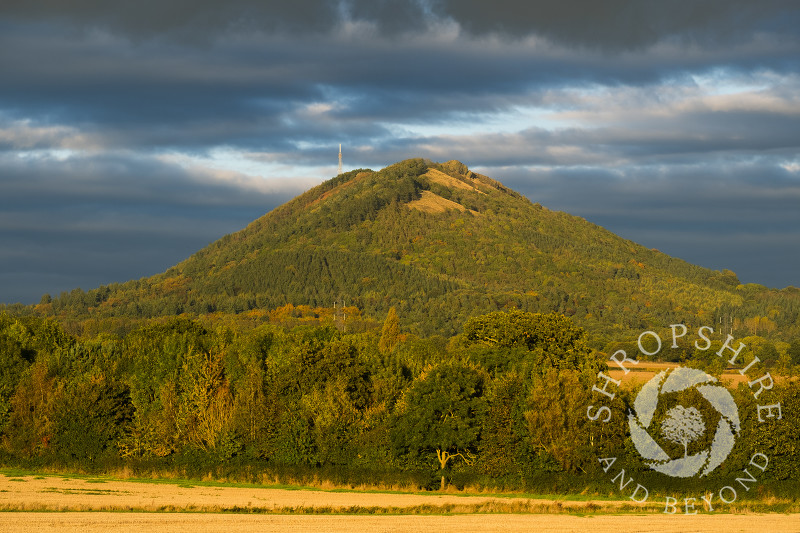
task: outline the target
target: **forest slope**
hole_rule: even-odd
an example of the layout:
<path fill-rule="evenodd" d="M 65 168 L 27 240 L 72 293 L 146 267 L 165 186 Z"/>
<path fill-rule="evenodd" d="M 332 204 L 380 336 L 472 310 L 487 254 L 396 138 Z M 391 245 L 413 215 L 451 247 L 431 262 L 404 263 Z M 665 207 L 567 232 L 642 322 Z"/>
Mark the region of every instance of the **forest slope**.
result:
<path fill-rule="evenodd" d="M 792 288 L 776 291 L 755 285 L 741 286 L 734 272 L 709 270 L 631 242 L 581 218 L 548 209 L 455 161 L 440 164 L 413 158 L 378 171 L 354 170 L 327 181 L 259 218 L 239 232 L 225 236 L 164 273 L 148 278 L 86 291 L 77 290 L 36 306 L 40 312 L 65 317 L 105 316 L 150 317 L 185 313 L 242 312 L 258 309 L 272 309 L 289 304 L 329 309 L 338 301 L 381 320 L 391 305 L 396 307 L 406 327 L 414 333 L 452 335 L 468 317 L 508 307 L 537 312 L 556 311 L 569 316 L 595 334 L 615 335 L 678 322 L 701 325 L 727 323 L 760 335 L 778 331 L 796 336 L 800 291 Z"/>

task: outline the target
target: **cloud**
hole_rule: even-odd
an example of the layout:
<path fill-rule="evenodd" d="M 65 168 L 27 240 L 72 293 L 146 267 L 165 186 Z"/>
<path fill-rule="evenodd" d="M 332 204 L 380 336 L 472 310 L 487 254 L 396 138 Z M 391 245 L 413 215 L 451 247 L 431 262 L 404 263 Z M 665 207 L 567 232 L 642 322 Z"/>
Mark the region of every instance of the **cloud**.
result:
<path fill-rule="evenodd" d="M 498 113 L 509 125 L 496 131 L 483 132 L 482 125 L 493 116 L 489 113 L 474 113 L 475 124 L 470 128 L 468 114 L 459 123 L 451 120 L 449 128 L 436 135 L 396 134 L 379 147 L 386 151 L 412 153 L 438 160 L 448 156 L 468 160 L 480 165 L 599 166 L 610 168 L 625 165 L 682 165 L 731 157 L 743 160 L 759 157 L 770 159 L 776 167 L 787 164 L 796 153 L 800 136 L 800 102 L 791 87 L 800 88 L 796 75 L 779 76 L 765 73 L 757 78 L 758 86 L 747 86 L 756 80 L 742 79 L 734 75 L 724 79 L 731 85 L 723 95 L 697 85 L 692 79 L 641 86 L 590 86 L 566 90 L 547 89 L 531 96 L 527 103 L 521 95 L 515 101 L 518 110 Z M 382 152 L 371 145 L 364 153 Z"/>
<path fill-rule="evenodd" d="M 228 0 L 224 2 L 209 0 L 175 0 L 168 2 L 142 0 L 134 4 L 122 1 L 90 0 L 79 0 L 66 3 L 55 0 L 10 0 L 3 3 L 0 14 L 6 17 L 21 20 L 47 20 L 66 21 L 86 31 L 96 28 L 108 28 L 137 39 L 166 37 L 203 43 L 219 32 L 233 31 L 251 28 L 265 30 L 303 31 L 308 32 L 323 31 L 331 26 L 331 21 L 339 20 L 337 3 L 317 0 L 296 0 L 292 2 L 261 2 L 253 0 Z"/>
<path fill-rule="evenodd" d="M 145 0 L 135 3 L 104 0 L 82 0 L 65 3 L 58 0 L 7 0 L 0 8 L 0 16 L 23 21 L 53 20 L 70 23 L 86 31 L 97 28 L 106 28 L 138 39 L 169 38 L 201 43 L 225 34 L 247 32 L 276 32 L 310 34 L 328 34 L 347 25 L 373 28 L 376 34 L 400 36 L 452 22 L 469 34 L 480 36 L 490 34 L 519 38 L 537 34 L 565 46 L 598 48 L 613 51 L 645 47 L 664 40 L 677 39 L 704 44 L 730 44 L 745 40 L 758 33 L 768 33 L 795 38 L 799 12 L 790 0 L 767 0 L 756 3 L 746 0 L 708 0 L 700 3 L 689 0 L 677 0 L 673 2 L 613 0 L 602 2 L 587 0 L 563 0 L 559 2 L 518 2 L 514 0 L 497 0 L 491 4 L 478 0 L 298 0 L 292 2 L 247 0 L 214 1 L 210 0 L 175 0 L 168 2 Z"/>
<path fill-rule="evenodd" d="M 29 283 L 37 271 L 51 293 L 70 288 L 66 271 L 84 286 L 145 275 L 166 268 L 222 234 L 237 229 L 295 193 L 334 174 L 338 143 L 344 143 L 345 168 L 381 167 L 406 158 L 458 159 L 554 208 L 568 210 L 654 246 L 703 262 L 702 242 L 735 270 L 744 257 L 728 250 L 737 237 L 780 264 L 797 245 L 796 191 L 800 129 L 800 41 L 796 31 L 800 7 L 784 1 L 632 2 L 622 0 L 541 2 L 450 0 L 304 0 L 293 2 L 182 0 L 167 2 L 9 0 L 0 4 L 0 71 L 14 74 L 0 77 L 0 240 L 4 291 Z M 764 268 L 764 283 L 798 284 L 795 273 Z M 748 277 L 759 280 L 756 266 Z M 771 238 L 751 239 L 760 232 Z"/>
<path fill-rule="evenodd" d="M 98 146 L 97 141 L 83 134 L 75 128 L 63 125 L 35 125 L 29 120 L 17 120 L 4 124 L 0 121 L 0 152 L 7 150 L 22 150 L 29 151 L 43 148 L 52 149 L 85 149 Z"/>
<path fill-rule="evenodd" d="M 654 0 L 631 1 L 615 0 L 600 2 L 589 0 L 564 0 L 557 2 L 534 2 L 522 3 L 511 0 L 498 0 L 490 4 L 479 0 L 443 0 L 434 3 L 445 16 L 451 17 L 470 33 L 483 34 L 488 32 L 520 36 L 538 34 L 559 43 L 571 46 L 597 48 L 613 51 L 636 49 L 652 45 L 663 40 L 676 39 L 686 42 L 717 46 L 741 42 L 760 32 L 769 32 L 796 38 L 794 28 L 798 19 L 798 10 L 787 1 L 770 1 L 755 3 L 745 0 L 711 0 L 700 2 L 685 0 L 666 2 Z"/>
<path fill-rule="evenodd" d="M 260 178 L 210 170 L 187 169 L 175 163 L 129 154 L 116 154 L 55 160 L 45 157 L 22 160 L 6 156 L 0 158 L 3 193 L 0 197 L 0 285 L 0 301 L 34 303 L 46 292 L 56 294 L 81 286 L 88 289 L 107 283 L 135 279 L 162 271 L 227 233 L 235 231 L 309 187 L 309 180 L 269 182 Z"/>
<path fill-rule="evenodd" d="M 798 285 L 796 267 L 800 242 L 800 174 L 777 168 L 769 162 L 719 161 L 691 165 L 658 167 L 636 166 L 624 167 L 611 171 L 588 167 L 532 169 L 484 167 L 477 170 L 493 177 L 547 207 L 580 216 L 640 244 L 712 269 L 733 269 L 743 283 L 759 283 L 775 287 Z"/>
<path fill-rule="evenodd" d="M 766 73 L 779 78 L 797 65 L 798 41 L 761 30 L 772 10 L 751 19 L 753 31 L 737 32 L 734 44 L 705 46 L 662 39 L 652 45 L 618 53 L 574 46 L 574 40 L 543 37 L 535 18 L 526 6 L 493 14 L 474 2 L 308 2 L 304 3 L 212 2 L 191 2 L 192 9 L 180 10 L 181 2 L 136 5 L 86 1 L 78 2 L 10 2 L 0 9 L 0 69 L 16 74 L 0 79 L 0 149 L 64 148 L 206 153 L 222 146 L 266 154 L 288 154 L 299 163 L 320 162 L 327 148 L 343 141 L 353 147 L 414 146 L 403 131 L 412 123 L 432 126 L 476 120 L 532 105 L 549 106 L 553 118 L 603 129 L 611 137 L 633 131 L 632 122 L 622 130 L 612 129 L 614 117 L 640 123 L 637 139 L 646 127 L 647 112 L 664 113 L 655 99 L 642 104 L 627 98 L 642 98 L 655 86 L 664 98 L 668 84 L 683 85 L 687 69 L 707 76 L 719 69 L 745 77 Z M 729 124 L 741 119 L 758 125 L 759 116 L 732 117 L 726 124 L 718 108 L 671 111 L 694 116 L 701 130 L 718 126 L 722 135 L 708 132 L 708 147 L 730 132 Z M 566 17 L 566 10 L 544 6 L 542 17 L 568 21 L 560 32 L 580 33 L 588 17 Z M 571 147 L 566 130 L 559 146 L 550 146 L 542 161 L 571 152 L 591 160 L 598 156 Z M 588 87 L 603 88 L 593 102 L 584 93 L 569 103 L 570 91 Z M 508 24 L 516 16 L 531 29 L 524 34 Z M 194 32 L 207 38 L 177 38 L 174 33 Z M 739 102 L 740 113 L 752 112 L 754 102 Z M 536 123 L 520 136 L 538 139 Z M 580 130 L 574 136 L 577 144 L 590 134 Z M 486 32 L 471 23 L 485 19 Z M 797 108 L 786 93 L 783 103 Z M 784 128 L 791 130 L 794 122 L 787 118 Z M 501 36 L 495 30 L 509 26 Z"/>
<path fill-rule="evenodd" d="M 378 31 L 366 34 L 319 31 L 300 37 L 292 32 L 294 19 L 307 21 L 310 30 L 317 27 L 313 9 L 305 20 L 300 9 L 279 8 L 266 10 L 257 3 L 199 3 L 178 21 L 169 16 L 152 18 L 152 38 L 133 42 L 128 34 L 139 27 L 127 13 L 129 8 L 108 8 L 104 2 L 84 2 L 73 8 L 55 1 L 28 13 L 27 23 L 3 25 L 0 66 L 16 75 L 3 79 L 0 88 L 4 101 L 22 113 L 34 108 L 48 111 L 46 116 L 93 125 L 123 121 L 144 130 L 155 123 L 154 143 L 176 135 L 179 143 L 181 126 L 188 121 L 200 125 L 208 143 L 217 139 L 209 124 L 225 116 L 229 129 L 243 129 L 243 137 L 261 132 L 261 126 L 281 126 L 287 112 L 330 98 L 341 98 L 344 112 L 353 107 L 401 115 L 410 110 L 441 116 L 469 102 L 474 106 L 497 104 L 496 95 L 514 96 L 531 88 L 580 83 L 638 84 L 654 82 L 687 69 L 700 70 L 720 65 L 749 69 L 753 66 L 780 68 L 787 60 L 796 64 L 798 40 L 761 37 L 745 31 L 746 39 L 729 46 L 700 46 L 670 42 L 622 54 L 611 54 L 595 49 L 575 49 L 535 38 L 507 41 L 488 35 L 473 36 L 418 22 L 412 25 L 413 38 L 404 39 Z M 261 30 L 210 32 L 200 20 L 216 21 L 216 29 L 227 28 L 225 13 L 256 11 L 255 20 L 265 20 Z M 162 26 L 194 26 L 198 33 L 217 36 L 207 44 L 165 40 Z M 395 20 L 393 8 L 414 3 L 369 2 L 381 6 L 387 20 Z M 64 17 L 93 29 L 79 32 L 58 21 Z M 573 17 L 577 23 L 589 24 L 585 17 Z M 760 38 L 758 47 L 750 40 Z"/>

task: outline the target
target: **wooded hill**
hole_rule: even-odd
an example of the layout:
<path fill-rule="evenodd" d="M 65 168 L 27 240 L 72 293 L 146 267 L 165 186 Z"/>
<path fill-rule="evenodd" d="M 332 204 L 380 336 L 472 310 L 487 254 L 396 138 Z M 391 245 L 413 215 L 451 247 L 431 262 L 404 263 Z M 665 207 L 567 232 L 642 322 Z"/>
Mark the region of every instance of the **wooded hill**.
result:
<path fill-rule="evenodd" d="M 770 465 L 753 497 L 796 496 L 800 469 L 797 443 L 800 394 L 800 337 L 797 333 L 798 291 L 740 285 L 733 273 L 707 270 L 632 243 L 580 218 L 546 209 L 457 162 L 437 164 L 411 159 L 379 171 L 350 171 L 318 186 L 157 276 L 82 292 L 78 290 L 13 313 L 0 313 L 0 465 L 108 471 L 122 467 L 142 476 L 239 479 L 249 482 L 326 480 L 346 487 L 365 483 L 433 489 L 447 487 L 607 495 L 616 486 L 597 458 L 620 457 L 619 467 L 654 492 L 673 495 L 676 484 L 696 495 L 707 486 L 733 485 L 755 453 L 768 454 Z M 722 317 L 742 342 L 750 377 L 773 371 L 776 386 L 759 399 L 746 384 L 730 392 L 741 411 L 741 435 L 725 464 L 692 486 L 652 471 L 630 447 L 628 414 L 635 404 L 636 388 L 622 385 L 609 401 L 613 418 L 596 421 L 586 406 L 598 405 L 594 388 L 608 356 L 646 328 L 666 335 L 672 323 L 716 326 Z M 700 349 L 688 335 L 666 356 L 721 378 L 728 360 L 717 355 L 726 336 L 717 330 L 713 349 Z M 708 432 L 688 446 L 666 438 L 658 441 L 673 459 L 706 449 L 717 436 Z M 754 402 L 782 406 L 782 416 L 762 425 Z M 719 415 L 695 401 L 709 428 L 718 426 Z M 665 408 L 654 415 L 654 428 L 670 417 Z"/>
<path fill-rule="evenodd" d="M 51 300 L 47 295 L 35 309 L 42 314 L 66 318 L 105 317 L 150 317 L 184 314 L 263 312 L 289 304 L 333 311 L 334 304 L 382 321 L 390 307 L 395 306 L 406 330 L 417 335 L 454 335 L 469 317 L 501 309 L 564 313 L 598 339 L 611 339 L 681 321 L 689 325 L 719 325 L 721 321 L 743 335 L 780 335 L 785 339 L 799 337 L 800 289 L 790 288 L 779 291 L 756 285 L 741 285 L 733 272 L 707 270 L 622 238 L 579 217 L 550 210 L 455 161 L 440 164 L 414 158 L 377 171 L 355 169 L 327 181 L 261 217 L 242 230 L 221 239 L 160 275 L 85 291 L 78 289 Z"/>

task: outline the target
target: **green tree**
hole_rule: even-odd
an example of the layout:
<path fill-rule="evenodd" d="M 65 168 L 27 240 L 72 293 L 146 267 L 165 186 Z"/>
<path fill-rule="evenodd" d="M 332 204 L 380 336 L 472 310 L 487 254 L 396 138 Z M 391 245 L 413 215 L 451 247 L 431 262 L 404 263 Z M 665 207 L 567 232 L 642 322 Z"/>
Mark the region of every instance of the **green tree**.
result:
<path fill-rule="evenodd" d="M 223 353 L 218 348 L 211 351 L 187 354 L 179 379 L 179 394 L 176 419 L 178 432 L 185 438 L 186 442 L 195 448 L 205 451 L 214 450 L 222 443 L 222 437 L 225 437 L 233 414 L 233 402 L 230 384 L 226 376 L 223 361 Z"/>
<path fill-rule="evenodd" d="M 740 473 L 754 453 L 765 453 L 769 459 L 769 466 L 764 473 L 765 479 L 786 480 L 796 481 L 800 476 L 800 463 L 797 436 L 800 432 L 800 418 L 794 415 L 800 411 L 800 382 L 792 379 L 776 384 L 772 390 L 755 399 L 750 388 L 743 384 L 735 391 L 734 396 L 739 411 L 742 428 L 741 434 L 745 436 L 734 448 L 724 466 L 730 462 Z M 766 410 L 759 410 L 757 405 L 776 405 L 780 403 L 780 411 L 776 407 Z"/>
<path fill-rule="evenodd" d="M 201 376 L 209 367 L 204 359 L 211 352 L 212 335 L 198 323 L 187 319 L 177 318 L 165 322 L 149 324 L 132 332 L 126 337 L 123 350 L 125 358 L 130 359 L 130 370 L 125 378 L 130 390 L 131 401 L 135 409 L 135 415 L 121 444 L 122 456 L 148 457 L 170 455 L 186 443 L 186 418 L 188 405 L 181 405 L 182 388 L 192 379 L 184 374 Z"/>
<path fill-rule="evenodd" d="M 15 339 L 9 337 L 4 332 L 0 332 L 0 434 L 2 434 L 4 426 L 7 423 L 11 406 L 11 399 L 25 370 L 29 366 L 30 361 L 26 359 L 32 356 L 31 352 L 24 350 L 22 344 Z"/>
<path fill-rule="evenodd" d="M 7 429 L 9 436 L 9 442 L 13 451 L 25 457 L 31 457 L 40 455 L 49 449 L 53 433 L 53 414 L 58 404 L 58 400 L 62 392 L 63 386 L 48 370 L 47 365 L 41 362 L 36 362 L 26 370 L 11 400 L 11 411 Z"/>
<path fill-rule="evenodd" d="M 313 431 L 313 435 L 320 464 L 348 464 L 357 453 L 355 447 L 363 413 L 355 406 L 346 375 L 340 375 L 326 381 L 323 388 L 316 388 L 303 396 L 300 405 L 300 414 L 304 415 Z"/>
<path fill-rule="evenodd" d="M 400 334 L 399 319 L 396 312 L 396 309 L 393 305 L 389 310 L 383 326 L 381 336 L 379 342 L 379 349 L 381 353 L 386 354 L 392 351 L 398 343 Z"/>
<path fill-rule="evenodd" d="M 769 366 L 775 364 L 778 360 L 780 356 L 774 344 L 770 341 L 766 341 L 757 349 L 756 356 L 763 362 Z"/>
<path fill-rule="evenodd" d="M 796 365 L 800 365 L 800 339 L 794 339 L 791 343 L 787 351 L 791 361 L 791 364 Z"/>
<path fill-rule="evenodd" d="M 470 363 L 451 360 L 432 365 L 421 374 L 404 394 L 397 406 L 393 437 L 395 447 L 403 453 L 418 456 L 429 457 L 435 452 L 441 476 L 440 489 L 446 488 L 446 476 L 452 460 L 459 459 L 470 466 L 474 461 L 481 429 L 480 422 L 485 406 L 484 393 L 488 378 L 485 370 Z"/>
<path fill-rule="evenodd" d="M 94 464 L 103 457 L 114 457 L 117 452 L 117 442 L 133 414 L 133 410 L 127 388 L 119 383 L 108 383 L 102 377 L 68 384 L 64 389 L 54 410 L 53 421 L 52 453 L 64 459 L 83 461 Z"/>
<path fill-rule="evenodd" d="M 518 373 L 511 371 L 492 380 L 486 394 L 486 409 L 482 422 L 481 438 L 476 466 L 480 472 L 495 477 L 514 475 L 524 476 L 529 469 L 534 452 L 528 438 L 528 430 L 524 414 L 527 403 L 528 384 Z"/>
<path fill-rule="evenodd" d="M 543 373 L 547 368 L 589 370 L 595 373 L 599 368 L 599 362 L 590 349 L 583 329 L 575 325 L 570 318 L 556 313 L 542 314 L 514 310 L 506 312 L 495 312 L 471 318 L 464 324 L 464 338 L 467 343 L 508 350 L 509 355 L 519 355 L 519 348 L 527 350 L 528 354 L 526 358 L 529 366 Z"/>
<path fill-rule="evenodd" d="M 251 457 L 262 457 L 268 436 L 268 430 L 275 417 L 271 411 L 273 407 L 280 408 L 272 402 L 267 403 L 265 394 L 268 386 L 274 386 L 275 380 L 269 378 L 270 349 L 279 349 L 283 339 L 282 331 L 272 325 L 263 325 L 251 331 L 241 334 L 237 337 L 230 352 L 230 364 L 228 368 L 228 374 L 235 392 L 231 424 L 232 430 L 240 436 Z"/>
<path fill-rule="evenodd" d="M 529 392 L 527 409 L 524 416 L 528 424 L 527 428 L 532 447 L 546 460 L 555 460 L 564 470 L 574 472 L 587 470 L 596 461 L 591 452 L 592 441 L 591 428 L 586 417 L 586 407 L 590 402 L 590 390 L 581 384 L 580 375 L 575 371 L 550 369 L 545 374 L 534 379 Z"/>

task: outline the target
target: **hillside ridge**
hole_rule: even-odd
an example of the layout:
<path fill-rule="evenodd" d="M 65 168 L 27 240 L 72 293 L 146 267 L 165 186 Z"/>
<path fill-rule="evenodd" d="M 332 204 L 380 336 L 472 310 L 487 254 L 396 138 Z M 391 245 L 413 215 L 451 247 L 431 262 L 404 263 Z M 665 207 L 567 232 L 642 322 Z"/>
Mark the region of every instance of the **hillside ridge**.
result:
<path fill-rule="evenodd" d="M 380 170 L 356 169 L 323 182 L 250 223 L 240 231 L 227 235 L 161 274 L 139 280 L 69 293 L 37 307 L 38 312 L 60 316 L 133 316 L 142 317 L 219 312 L 238 313 L 277 308 L 289 304 L 326 308 L 343 299 L 369 316 L 384 317 L 389 307 L 396 307 L 408 329 L 422 335 L 452 335 L 469 316 L 511 307 L 527 311 L 564 313 L 592 332 L 611 335 L 674 323 L 696 324 L 759 318 L 762 330 L 781 331 L 798 327 L 799 290 L 774 291 L 761 286 L 741 285 L 733 272 L 709 270 L 634 243 L 580 217 L 550 210 L 455 160 L 441 163 L 411 158 Z"/>

